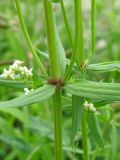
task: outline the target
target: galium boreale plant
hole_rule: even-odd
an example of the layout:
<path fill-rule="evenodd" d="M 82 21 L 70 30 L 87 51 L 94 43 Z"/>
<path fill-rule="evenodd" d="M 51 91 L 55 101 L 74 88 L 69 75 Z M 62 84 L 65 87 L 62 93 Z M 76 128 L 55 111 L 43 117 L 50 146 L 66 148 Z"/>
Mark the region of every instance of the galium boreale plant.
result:
<path fill-rule="evenodd" d="M 62 96 L 71 97 L 72 99 L 71 109 L 72 111 L 72 131 L 70 136 L 71 142 L 71 146 L 74 148 L 79 138 L 79 132 L 83 133 L 82 134 L 82 140 L 83 160 L 89 160 L 91 155 L 88 133 L 89 131 L 93 136 L 95 141 L 99 148 L 104 148 L 105 144 L 102 135 L 101 129 L 98 122 L 97 111 L 97 107 L 102 107 L 103 105 L 118 102 L 120 101 L 120 83 L 112 83 L 94 82 L 86 79 L 86 74 L 90 71 L 98 71 L 105 72 L 117 70 L 120 70 L 120 62 L 107 62 L 96 64 L 89 64 L 90 58 L 94 55 L 95 49 L 95 0 L 91 0 L 91 48 L 89 54 L 85 53 L 84 43 L 83 26 L 82 5 L 81 0 L 74 0 L 74 10 L 75 28 L 74 32 L 75 34 L 73 37 L 72 33 L 67 16 L 66 11 L 63 0 L 43 0 L 44 11 L 45 15 L 47 36 L 49 53 L 47 54 L 41 51 L 34 47 L 30 39 L 30 37 L 25 24 L 20 5 L 20 0 L 15 0 L 16 8 L 23 34 L 25 38 L 29 48 L 33 56 L 33 60 L 38 66 L 42 76 L 37 76 L 37 83 L 39 78 L 40 83 L 36 85 L 36 75 L 31 73 L 36 69 L 26 69 L 31 76 L 27 79 L 23 72 L 23 78 L 21 78 L 22 74 L 19 69 L 16 71 L 15 64 L 17 63 L 20 69 L 21 61 L 15 61 L 12 68 L 17 74 L 18 76 L 10 72 L 12 70 L 5 70 L 0 79 L 0 85 L 9 87 L 20 88 L 24 89 L 26 94 L 22 96 L 9 101 L 0 102 L 0 110 L 4 110 L 5 108 L 27 106 L 34 103 L 39 103 L 44 100 L 48 98 L 53 99 L 54 115 L 54 156 L 55 160 L 62 160 L 64 156 L 62 149 L 62 109 L 61 104 Z M 54 12 L 53 7 L 54 3 L 61 6 L 63 16 L 69 41 L 70 46 L 72 51 L 71 59 L 67 59 L 56 26 Z M 50 69 L 50 73 L 47 73 L 37 54 L 39 54 L 49 61 Z M 76 75 L 79 71 L 80 75 Z M 35 90 L 30 90 L 33 88 Z"/>

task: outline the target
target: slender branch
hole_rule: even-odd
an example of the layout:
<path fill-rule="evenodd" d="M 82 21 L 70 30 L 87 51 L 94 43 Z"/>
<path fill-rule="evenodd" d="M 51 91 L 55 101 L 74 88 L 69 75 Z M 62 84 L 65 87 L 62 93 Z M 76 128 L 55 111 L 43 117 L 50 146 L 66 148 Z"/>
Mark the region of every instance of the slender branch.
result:
<path fill-rule="evenodd" d="M 70 27 L 67 16 L 65 9 L 64 3 L 63 0 L 60 1 L 60 2 L 63 15 L 66 28 L 68 34 L 69 42 L 72 49 L 73 47 L 73 40 Z"/>
<path fill-rule="evenodd" d="M 82 117 L 82 138 L 83 152 L 83 160 L 89 160 L 89 154 L 88 149 L 88 145 L 87 132 L 87 126 L 86 119 L 86 115 L 85 110 Z"/>
<path fill-rule="evenodd" d="M 23 33 L 25 38 L 30 50 L 33 55 L 33 57 L 35 61 L 39 66 L 41 71 L 46 77 L 47 79 L 48 77 L 48 75 L 41 62 L 38 56 L 37 55 L 37 54 L 30 39 L 26 26 L 24 20 L 21 9 L 20 5 L 20 1 L 19 0 L 15 0 L 16 4 L 17 11 L 19 19 Z"/>
<path fill-rule="evenodd" d="M 54 146 L 55 152 L 55 160 L 62 160 L 62 117 L 61 102 L 61 93 L 60 89 L 56 89 L 56 92 L 54 96 L 54 126 L 55 142 L 55 148 Z"/>
<path fill-rule="evenodd" d="M 95 48 L 95 0 L 91 0 L 91 52 L 93 55 Z"/>
<path fill-rule="evenodd" d="M 82 13 L 81 0 L 74 0 L 75 14 L 75 39 L 74 43 L 75 42 L 73 50 L 73 54 L 72 55 L 70 64 L 67 70 L 65 75 L 64 80 L 65 82 L 68 78 L 69 79 L 70 74 L 73 66 L 76 60 L 76 56 L 77 58 L 77 63 L 78 61 L 77 65 L 79 62 L 80 68 L 84 63 L 85 56 L 84 53 L 84 46 L 83 33 L 82 18 Z"/>
<path fill-rule="evenodd" d="M 55 25 L 54 17 L 53 13 L 52 2 L 48 0 L 44 0 L 45 17 L 46 21 L 47 33 L 48 42 L 49 52 L 50 61 L 51 77 L 54 78 L 60 78 L 60 72 L 58 60 L 57 49 L 57 42 L 56 38 Z"/>

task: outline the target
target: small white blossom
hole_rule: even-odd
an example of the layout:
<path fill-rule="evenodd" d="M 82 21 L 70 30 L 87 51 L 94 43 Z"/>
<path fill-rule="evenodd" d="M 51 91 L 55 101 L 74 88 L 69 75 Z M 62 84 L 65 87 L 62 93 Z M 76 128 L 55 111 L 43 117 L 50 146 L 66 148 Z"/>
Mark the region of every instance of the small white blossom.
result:
<path fill-rule="evenodd" d="M 0 76 L 1 78 L 5 78 L 9 79 L 11 74 L 12 73 L 8 70 L 4 69 L 3 75 L 2 73 Z"/>
<path fill-rule="evenodd" d="M 25 95 L 26 95 L 33 91 L 35 89 L 31 89 L 29 90 L 28 88 L 24 88 Z"/>
<path fill-rule="evenodd" d="M 26 66 L 22 66 L 23 62 L 24 61 L 15 60 L 13 64 L 14 65 L 11 65 L 7 71 L 5 68 L 3 74 L 0 75 L 1 78 L 12 79 L 13 80 L 18 79 L 16 80 L 25 79 L 27 80 L 33 76 L 32 70 L 34 70 L 32 68 L 28 69 Z"/>
<path fill-rule="evenodd" d="M 13 80 L 15 80 L 15 75 L 14 74 L 10 74 L 10 78 Z"/>
<path fill-rule="evenodd" d="M 87 103 L 89 102 L 85 101 L 84 106 L 85 110 L 92 112 L 95 112 L 96 110 L 96 109 L 92 103 Z"/>
<path fill-rule="evenodd" d="M 18 70 L 18 65 L 16 64 L 14 64 L 10 66 L 9 69 L 11 72 Z"/>
<path fill-rule="evenodd" d="M 27 88 L 24 88 L 25 95 L 29 94 L 30 92 L 31 91 Z"/>
<path fill-rule="evenodd" d="M 15 60 L 13 65 L 21 65 L 23 62 L 24 61 Z"/>
<path fill-rule="evenodd" d="M 16 76 L 15 74 L 15 79 L 20 79 L 21 77 L 20 73 L 19 75 L 18 73 Z"/>

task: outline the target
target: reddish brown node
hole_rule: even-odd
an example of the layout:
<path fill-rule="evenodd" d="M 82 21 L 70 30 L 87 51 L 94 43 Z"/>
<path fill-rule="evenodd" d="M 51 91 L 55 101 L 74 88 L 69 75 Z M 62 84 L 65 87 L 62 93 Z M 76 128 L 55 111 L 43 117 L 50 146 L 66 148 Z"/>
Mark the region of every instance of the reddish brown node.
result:
<path fill-rule="evenodd" d="M 64 81 L 60 79 L 49 79 L 48 82 L 48 84 L 53 85 L 54 85 L 58 88 L 62 88 L 60 87 L 64 86 Z"/>

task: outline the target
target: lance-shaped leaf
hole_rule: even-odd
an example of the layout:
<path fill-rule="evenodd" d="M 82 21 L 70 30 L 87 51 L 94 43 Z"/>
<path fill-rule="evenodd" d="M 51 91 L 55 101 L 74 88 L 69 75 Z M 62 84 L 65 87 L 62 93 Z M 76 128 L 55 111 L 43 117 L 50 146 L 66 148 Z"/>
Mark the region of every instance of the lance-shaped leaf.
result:
<path fill-rule="evenodd" d="M 88 126 L 93 137 L 96 142 L 101 148 L 104 147 L 104 144 L 102 135 L 101 130 L 99 126 L 98 120 L 95 113 L 87 112 L 86 115 Z"/>
<path fill-rule="evenodd" d="M 65 51 L 62 44 L 59 34 L 56 29 L 56 40 L 57 46 L 58 56 L 58 60 L 60 71 L 61 76 L 65 76 L 64 75 L 66 68 L 66 63 L 68 62 L 69 64 L 69 60 L 67 59 L 66 58 Z M 48 54 L 44 52 L 39 50 L 40 49 L 36 49 L 37 53 L 44 58 L 44 59 L 49 60 L 49 58 Z"/>
<path fill-rule="evenodd" d="M 97 100 L 108 101 L 117 102 L 115 101 L 120 101 L 120 84 L 118 83 L 101 83 L 86 81 L 81 81 L 76 83 L 70 84 L 68 84 L 64 87 L 67 92 L 75 95 L 87 98 Z"/>
<path fill-rule="evenodd" d="M 59 34 L 56 29 L 56 38 L 57 42 L 58 56 L 58 61 L 60 69 L 61 76 L 65 76 L 64 75 L 66 68 L 66 60 L 65 51 L 62 44 Z"/>
<path fill-rule="evenodd" d="M 106 62 L 95 64 L 90 64 L 87 66 L 87 70 L 89 70 L 101 72 L 115 71 L 120 71 L 120 61 L 109 61 L 111 62 Z"/>
<path fill-rule="evenodd" d="M 55 91 L 55 87 L 54 86 L 46 85 L 44 86 L 39 88 L 33 91 L 27 95 L 24 95 L 18 98 L 13 99 L 13 100 L 2 102 L 0 104 L 0 110 L 5 108 L 12 107 L 20 107 L 36 103 L 40 102 L 48 98 L 53 95 Z"/>
<path fill-rule="evenodd" d="M 80 123 L 82 115 L 83 109 L 82 105 L 83 103 L 83 98 L 82 98 L 78 96 L 72 95 L 72 131 L 71 140 L 71 144 L 73 144 L 73 140 L 74 141 L 77 134 L 80 128 Z"/>
<path fill-rule="evenodd" d="M 0 86 L 2 86 L 14 88 L 20 88 L 21 89 L 25 87 L 26 86 L 27 86 L 24 82 L 16 81 L 12 80 L 0 79 Z"/>

